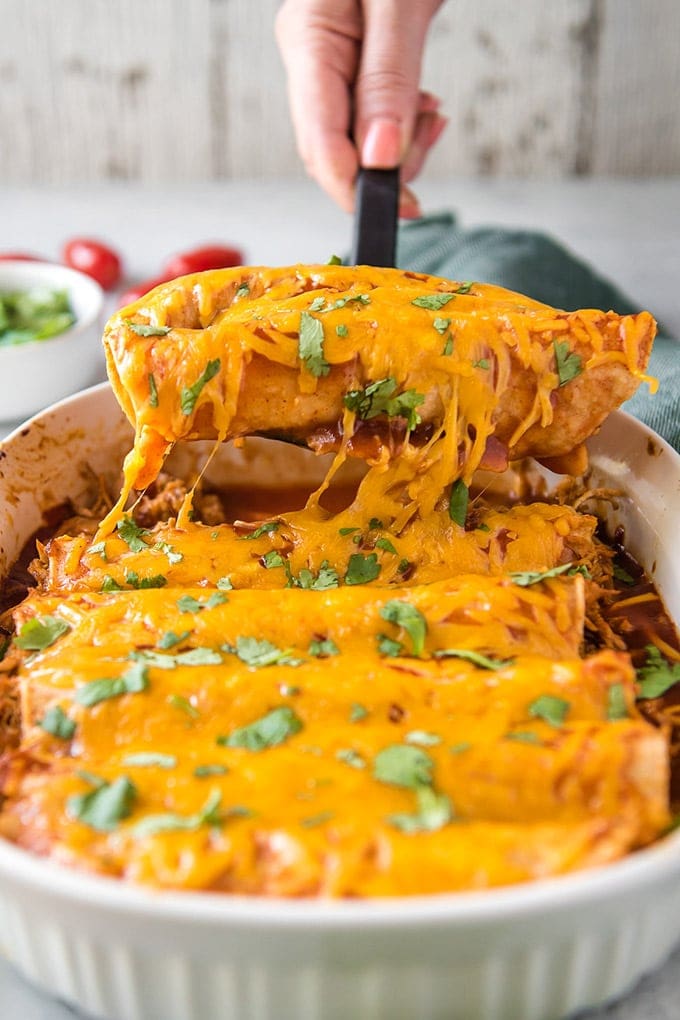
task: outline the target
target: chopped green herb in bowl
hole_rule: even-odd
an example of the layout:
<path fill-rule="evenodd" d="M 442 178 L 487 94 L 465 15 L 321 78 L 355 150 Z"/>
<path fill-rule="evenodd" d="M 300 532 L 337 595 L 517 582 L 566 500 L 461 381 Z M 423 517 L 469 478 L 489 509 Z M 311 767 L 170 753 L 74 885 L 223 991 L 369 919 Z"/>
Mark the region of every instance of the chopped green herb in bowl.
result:
<path fill-rule="evenodd" d="M 24 290 L 0 292 L 0 346 L 12 346 L 38 340 L 48 339 L 62 333 L 75 323 L 76 317 L 71 306 L 68 290 L 52 290 L 41 285 Z"/>

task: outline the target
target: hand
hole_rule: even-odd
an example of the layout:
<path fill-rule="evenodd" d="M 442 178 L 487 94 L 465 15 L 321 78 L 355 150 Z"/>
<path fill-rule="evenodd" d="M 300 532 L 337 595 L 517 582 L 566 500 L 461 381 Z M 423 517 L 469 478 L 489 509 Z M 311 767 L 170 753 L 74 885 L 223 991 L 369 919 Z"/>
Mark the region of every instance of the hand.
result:
<path fill-rule="evenodd" d="M 443 0 L 285 0 L 276 19 L 277 40 L 288 76 L 289 101 L 299 152 L 309 174 L 348 212 L 354 207 L 354 183 L 359 165 L 382 168 L 401 166 L 403 183 L 417 176 L 431 147 L 436 143 L 448 121 L 438 113 L 439 99 L 419 89 L 422 56 L 429 23 Z M 407 187 L 401 187 L 400 216 L 413 219 L 421 214 L 417 199 Z"/>

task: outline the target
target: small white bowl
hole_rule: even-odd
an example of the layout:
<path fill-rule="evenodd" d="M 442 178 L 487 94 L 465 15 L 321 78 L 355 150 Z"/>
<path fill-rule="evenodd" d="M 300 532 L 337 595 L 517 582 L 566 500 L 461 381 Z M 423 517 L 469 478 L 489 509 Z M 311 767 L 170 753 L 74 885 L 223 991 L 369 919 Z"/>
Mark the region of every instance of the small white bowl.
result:
<path fill-rule="evenodd" d="M 56 401 L 85 387 L 102 377 L 104 360 L 101 339 L 103 296 L 102 288 L 92 279 L 84 274 L 63 266 L 46 262 L 0 261 L 0 293 L 39 287 L 67 291 L 76 320 L 70 328 L 51 338 L 0 348 L 0 422 L 18 421 Z"/>

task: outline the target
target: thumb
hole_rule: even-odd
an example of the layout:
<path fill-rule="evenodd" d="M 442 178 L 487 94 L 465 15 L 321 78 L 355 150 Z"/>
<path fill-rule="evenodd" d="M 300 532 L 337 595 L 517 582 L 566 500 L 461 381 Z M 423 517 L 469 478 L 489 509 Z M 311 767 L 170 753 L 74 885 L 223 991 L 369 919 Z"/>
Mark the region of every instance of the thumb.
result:
<path fill-rule="evenodd" d="M 364 35 L 358 74 L 356 78 L 354 100 L 355 104 L 354 135 L 362 166 L 389 169 L 398 165 L 408 150 L 413 135 L 419 98 L 419 85 L 423 52 L 429 23 L 442 0 L 364 0 Z"/>

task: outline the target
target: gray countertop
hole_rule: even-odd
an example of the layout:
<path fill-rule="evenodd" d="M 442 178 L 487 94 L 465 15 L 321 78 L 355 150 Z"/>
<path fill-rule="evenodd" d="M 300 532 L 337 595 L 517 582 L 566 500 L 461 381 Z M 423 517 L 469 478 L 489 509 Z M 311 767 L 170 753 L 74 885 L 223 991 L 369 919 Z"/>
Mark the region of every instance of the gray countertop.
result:
<path fill-rule="evenodd" d="M 1 244 L 7 250 L 23 249 L 57 257 L 63 240 L 76 235 L 96 236 L 109 240 L 124 254 L 129 276 L 142 279 L 156 275 L 164 259 L 178 250 L 212 240 L 240 244 L 250 264 L 326 261 L 331 254 L 349 249 L 352 222 L 309 183 L 239 181 L 170 188 L 146 188 L 126 184 L 57 189 L 5 188 L 0 196 Z M 428 181 L 418 188 L 426 211 L 454 209 L 465 225 L 496 224 L 534 228 L 552 233 L 613 280 L 637 302 L 654 313 L 674 335 L 680 337 L 680 179 L 647 181 L 585 180 L 539 182 L 521 181 Z M 587 1014 L 588 1020 L 680 1020 L 680 950 L 656 973 L 648 977 L 624 1001 Z M 21 1020 L 68 1020 L 74 1012 L 31 989 L 10 967 L 0 960 L 0 1017 Z M 0 423 L 0 438 L 11 429 L 10 423 Z"/>

